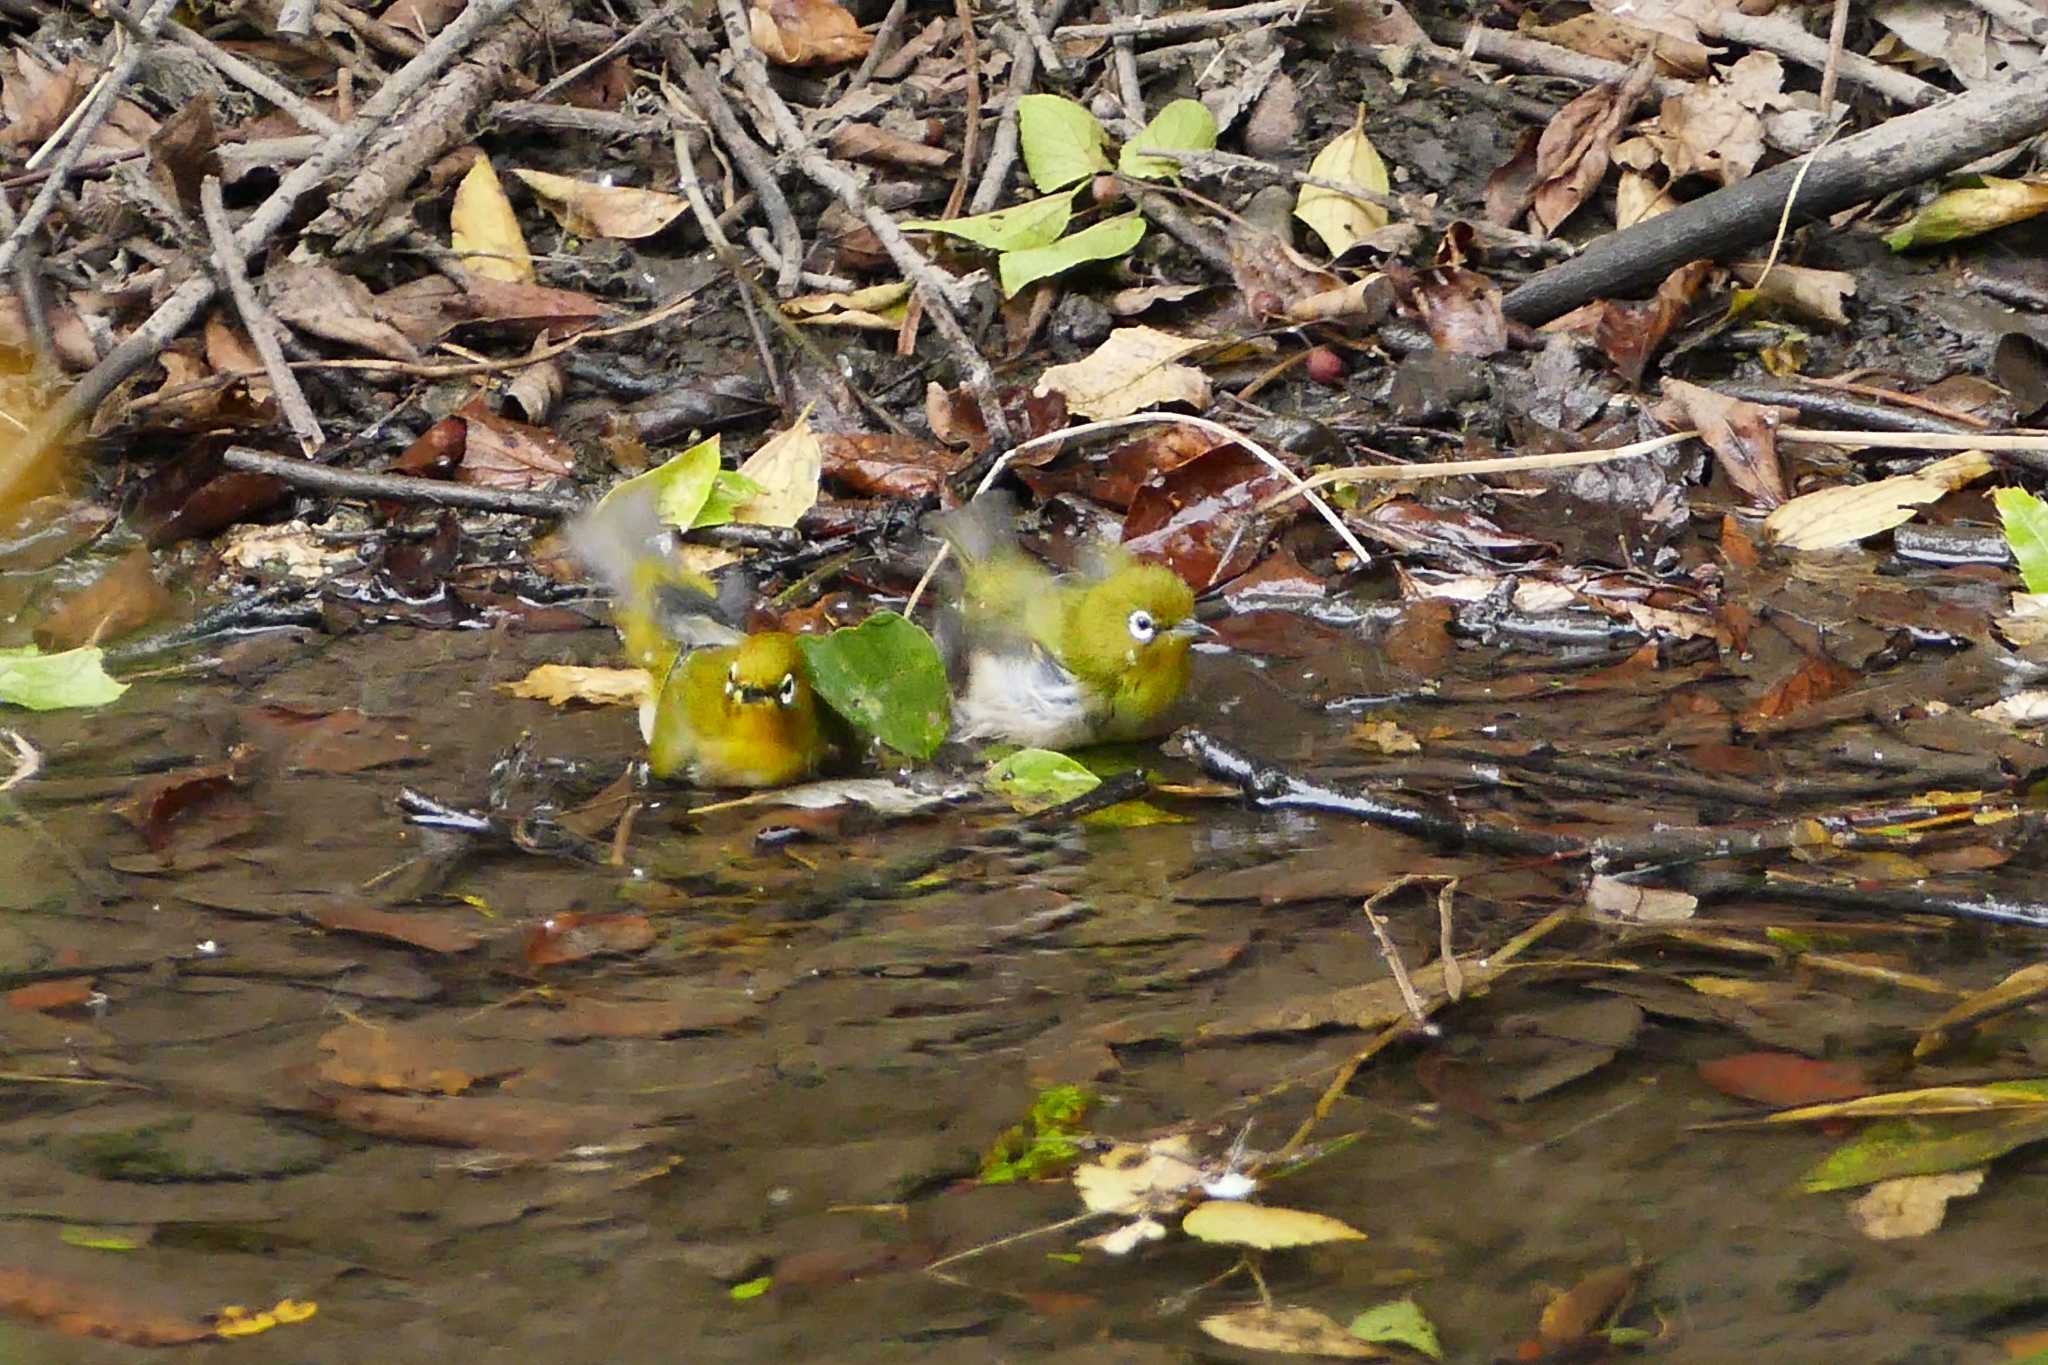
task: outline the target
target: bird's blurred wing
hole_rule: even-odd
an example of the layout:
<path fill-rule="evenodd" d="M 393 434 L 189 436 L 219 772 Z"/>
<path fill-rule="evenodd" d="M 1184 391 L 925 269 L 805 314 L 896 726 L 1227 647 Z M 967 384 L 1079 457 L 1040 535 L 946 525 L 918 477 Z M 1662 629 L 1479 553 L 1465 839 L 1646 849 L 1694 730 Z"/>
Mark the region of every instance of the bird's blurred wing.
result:
<path fill-rule="evenodd" d="M 1086 697 L 1076 678 L 1044 649 L 977 650 L 968 656 L 965 680 L 954 702 L 955 738 L 963 740 L 1004 740 L 1033 747 L 1060 748 L 1085 743 L 1093 728 Z"/>

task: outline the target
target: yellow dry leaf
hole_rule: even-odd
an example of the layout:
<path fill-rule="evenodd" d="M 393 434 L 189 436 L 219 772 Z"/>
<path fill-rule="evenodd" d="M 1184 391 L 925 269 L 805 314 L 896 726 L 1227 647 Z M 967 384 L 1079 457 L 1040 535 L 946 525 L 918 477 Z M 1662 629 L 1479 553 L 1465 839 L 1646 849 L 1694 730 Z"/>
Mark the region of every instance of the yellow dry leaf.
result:
<path fill-rule="evenodd" d="M 894 282 L 853 291 L 805 295 L 786 301 L 782 306 L 783 313 L 800 325 L 829 326 L 848 326 L 873 330 L 899 331 L 906 315 L 912 286 L 907 282 Z"/>
<path fill-rule="evenodd" d="M 767 526 L 794 527 L 801 516 L 815 505 L 819 494 L 822 468 L 822 446 L 809 424 L 808 406 L 789 428 L 774 435 L 739 466 L 738 473 L 755 482 L 763 491 L 735 507 L 734 521 Z"/>
<path fill-rule="evenodd" d="M 1208 406 L 1211 385 L 1204 372 L 1174 361 L 1209 344 L 1141 326 L 1117 329 L 1086 359 L 1044 370 L 1035 393 L 1061 392 L 1071 413 L 1098 420 L 1121 417 L 1169 403 L 1186 402 L 1198 409 Z"/>
<path fill-rule="evenodd" d="M 451 213 L 451 243 L 466 269 L 484 277 L 514 283 L 533 283 L 536 278 L 531 256 L 512 207 L 487 157 L 479 157 L 457 188 Z"/>
<path fill-rule="evenodd" d="M 1095 1161 L 1076 1167 L 1072 1177 L 1077 1193 L 1091 1212 L 1131 1215 L 1170 1211 L 1184 1202 L 1185 1194 L 1204 1177 L 1187 1136 L 1172 1135 L 1143 1144 L 1119 1142 Z"/>
<path fill-rule="evenodd" d="M 1988 474 L 1993 466 L 1986 452 L 1971 450 L 1937 461 L 1912 474 L 1890 477 L 1865 484 L 1834 486 L 1796 497 L 1775 509 L 1763 522 L 1762 539 L 1781 548 L 1808 551 L 1842 547 L 1894 528 L 1910 520 L 1918 509 Z"/>
<path fill-rule="evenodd" d="M 529 186 L 566 231 L 585 237 L 633 240 L 654 236 L 687 210 L 687 201 L 677 196 L 633 187 L 605 185 L 539 171 L 519 169 L 513 173 Z"/>
<path fill-rule="evenodd" d="M 1321 185 L 1302 185 L 1294 213 L 1318 235 L 1332 256 L 1339 256 L 1358 241 L 1388 224 L 1390 216 L 1385 208 Z M 1364 131 L 1365 108 L 1361 103 L 1353 126 L 1320 150 L 1311 163 L 1308 174 L 1316 179 L 1368 190 L 1383 195 L 1391 190 L 1386 166 Z"/>
<path fill-rule="evenodd" d="M 517 681 L 499 684 L 499 690 L 515 697 L 542 701 L 556 707 L 579 701 L 595 705 L 640 705 L 653 696 L 652 681 L 648 672 L 638 668 L 603 667 L 545 664 L 537 667 Z"/>
<path fill-rule="evenodd" d="M 1199 1240 L 1265 1249 L 1274 1249 L 1364 1239 L 1366 1235 L 1340 1220 L 1312 1212 L 1245 1203 L 1237 1200 L 1210 1200 L 1195 1207 L 1182 1219 L 1182 1232 Z"/>
<path fill-rule="evenodd" d="M 1339 1323 L 1320 1311 L 1302 1307 L 1256 1306 L 1204 1317 L 1197 1324 L 1206 1334 L 1222 1342 L 1247 1349 L 1281 1354 L 1360 1359 L 1387 1359 L 1391 1352 L 1350 1335 Z"/>

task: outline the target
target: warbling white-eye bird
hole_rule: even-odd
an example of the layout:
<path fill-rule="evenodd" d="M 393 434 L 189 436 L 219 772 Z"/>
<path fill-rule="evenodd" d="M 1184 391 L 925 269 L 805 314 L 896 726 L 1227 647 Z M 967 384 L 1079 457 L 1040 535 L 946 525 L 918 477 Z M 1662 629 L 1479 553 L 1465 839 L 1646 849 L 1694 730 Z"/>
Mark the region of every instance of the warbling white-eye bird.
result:
<path fill-rule="evenodd" d="M 569 539 L 580 556 L 615 588 L 614 620 L 629 659 L 655 679 L 654 695 L 640 709 L 650 771 L 656 778 L 686 780 L 696 785 L 758 788 L 787 785 L 810 777 L 843 752 L 844 723 L 815 696 L 795 636 L 777 631 L 747 633 L 733 623 L 743 615 L 730 600 L 722 602 L 709 580 L 675 562 L 672 537 L 660 526 L 652 496 L 605 500 L 570 526 Z"/>
<path fill-rule="evenodd" d="M 938 530 L 960 561 L 958 618 L 944 623 L 956 681 L 954 737 L 1057 749 L 1146 738 L 1163 733 L 1171 709 L 1186 687 L 1191 672 L 1190 645 L 1206 629 L 1193 619 L 1193 592 L 1171 568 L 1139 561 L 1118 549 L 1103 549 L 1078 575 L 1058 576 L 1023 551 L 1014 535 L 1015 503 L 999 495 L 986 495 L 936 519 Z"/>

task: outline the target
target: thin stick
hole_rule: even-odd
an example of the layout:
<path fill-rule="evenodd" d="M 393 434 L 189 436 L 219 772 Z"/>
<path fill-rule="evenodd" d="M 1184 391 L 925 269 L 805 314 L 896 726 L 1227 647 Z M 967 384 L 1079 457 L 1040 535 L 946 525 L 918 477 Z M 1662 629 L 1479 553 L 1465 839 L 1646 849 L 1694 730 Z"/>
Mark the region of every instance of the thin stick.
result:
<path fill-rule="evenodd" d="M 1313 483 L 1327 480 L 1305 481 L 1274 455 L 1238 431 L 1206 418 L 1156 411 L 1086 423 L 1036 437 L 1011 448 L 995 461 L 968 500 L 984 495 L 1009 462 L 1029 451 L 1063 441 L 1136 426 L 1175 424 L 1190 426 L 1240 445 L 1295 485 L 1286 496 L 1305 497 L 1364 566 L 1373 559 L 1337 514 L 1324 500 L 1312 492 Z M 903 614 L 911 615 L 937 570 L 947 560 L 949 547 L 943 544 L 908 599 Z"/>
<path fill-rule="evenodd" d="M 1119 19 L 1104 23 L 1063 26 L 1052 34 L 1055 39 L 1110 38 L 1121 36 L 1156 36 L 1272 19 L 1285 19 L 1290 23 L 1298 21 L 1313 9 L 1313 0 L 1263 0 L 1259 3 L 1201 11 L 1178 11 L 1160 15 Z"/>
<path fill-rule="evenodd" d="M 201 185 L 202 216 L 212 244 L 214 260 L 275 391 L 280 409 L 297 438 L 303 453 L 309 456 L 327 440 L 283 353 L 275 319 L 258 298 L 248 276 L 244 260 L 236 248 L 218 177 L 206 176 Z"/>
<path fill-rule="evenodd" d="M 94 134 L 113 109 L 142 60 L 154 36 L 172 12 L 179 0 L 154 0 L 137 24 L 142 39 L 128 44 L 118 61 L 103 77 L 88 100 L 81 105 L 70 139 L 47 166 L 49 176 L 0 247 L 0 274 L 4 274 L 30 238 L 37 231 L 54 208 L 70 170 L 78 164 Z"/>
<path fill-rule="evenodd" d="M 1849 0 L 1835 0 L 1828 41 L 1826 62 L 1823 69 L 1819 93 L 1820 114 L 1824 119 L 1832 116 L 1841 58 L 1845 42 L 1850 6 Z"/>
<path fill-rule="evenodd" d="M 554 93 L 617 54 L 626 50 L 637 43 L 656 27 L 668 21 L 682 9 L 681 0 L 673 0 L 668 4 L 645 16 L 623 35 L 593 56 L 561 73 L 527 98 L 530 102 L 543 103 Z"/>
<path fill-rule="evenodd" d="M 790 410 L 789 396 L 783 382 L 738 254 L 718 224 L 695 168 L 684 129 L 677 127 L 672 130 L 673 151 L 678 170 L 679 184 L 709 246 L 735 280 L 743 307 L 772 391 L 786 419 Z M 678 93 L 664 83 L 672 104 L 678 97 Z"/>
<path fill-rule="evenodd" d="M 848 95 L 863 88 L 871 81 L 877 68 L 888 55 L 907 13 L 908 0 L 892 0 L 892 4 L 875 31 L 870 49 L 848 84 Z"/>
<path fill-rule="evenodd" d="M 1011 77 L 987 168 L 969 206 L 974 215 L 990 211 L 1003 192 L 1019 149 L 1017 115 L 1018 101 L 1033 90 L 1039 61 L 1046 55 L 1052 55 L 1046 69 L 1057 72 L 1061 69 L 1029 0 L 1018 0 L 1018 14 L 1025 31 L 1015 36 L 1011 44 Z M 1064 0 L 1050 0 L 1049 14 L 1054 23 L 1063 7 Z M 1041 54 L 1037 44 L 1045 45 Z"/>
<path fill-rule="evenodd" d="M 1042 20 L 1030 0 L 1016 0 L 1015 11 L 1020 28 L 1027 37 L 1036 58 L 1049 73 L 1062 74 L 1066 66 L 1051 41 L 1047 31 L 1047 20 Z M 1051 22 L 1057 23 L 1057 12 L 1051 18 Z M 1056 3 L 1055 11 L 1062 6 Z"/>

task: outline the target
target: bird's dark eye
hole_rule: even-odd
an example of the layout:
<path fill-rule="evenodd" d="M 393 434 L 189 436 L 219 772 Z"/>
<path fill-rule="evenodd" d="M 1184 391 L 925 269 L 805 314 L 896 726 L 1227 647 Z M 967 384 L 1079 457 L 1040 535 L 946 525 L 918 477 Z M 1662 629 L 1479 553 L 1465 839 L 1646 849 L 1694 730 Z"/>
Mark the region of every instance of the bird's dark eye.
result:
<path fill-rule="evenodd" d="M 1130 635 L 1140 644 L 1150 643 L 1156 635 L 1156 625 L 1151 613 L 1143 609 L 1137 609 L 1132 612 L 1128 618 L 1127 624 Z"/>
<path fill-rule="evenodd" d="M 784 707 L 794 706 L 797 696 L 797 683 L 793 674 L 785 674 L 781 681 L 777 696 L 779 704 Z"/>

